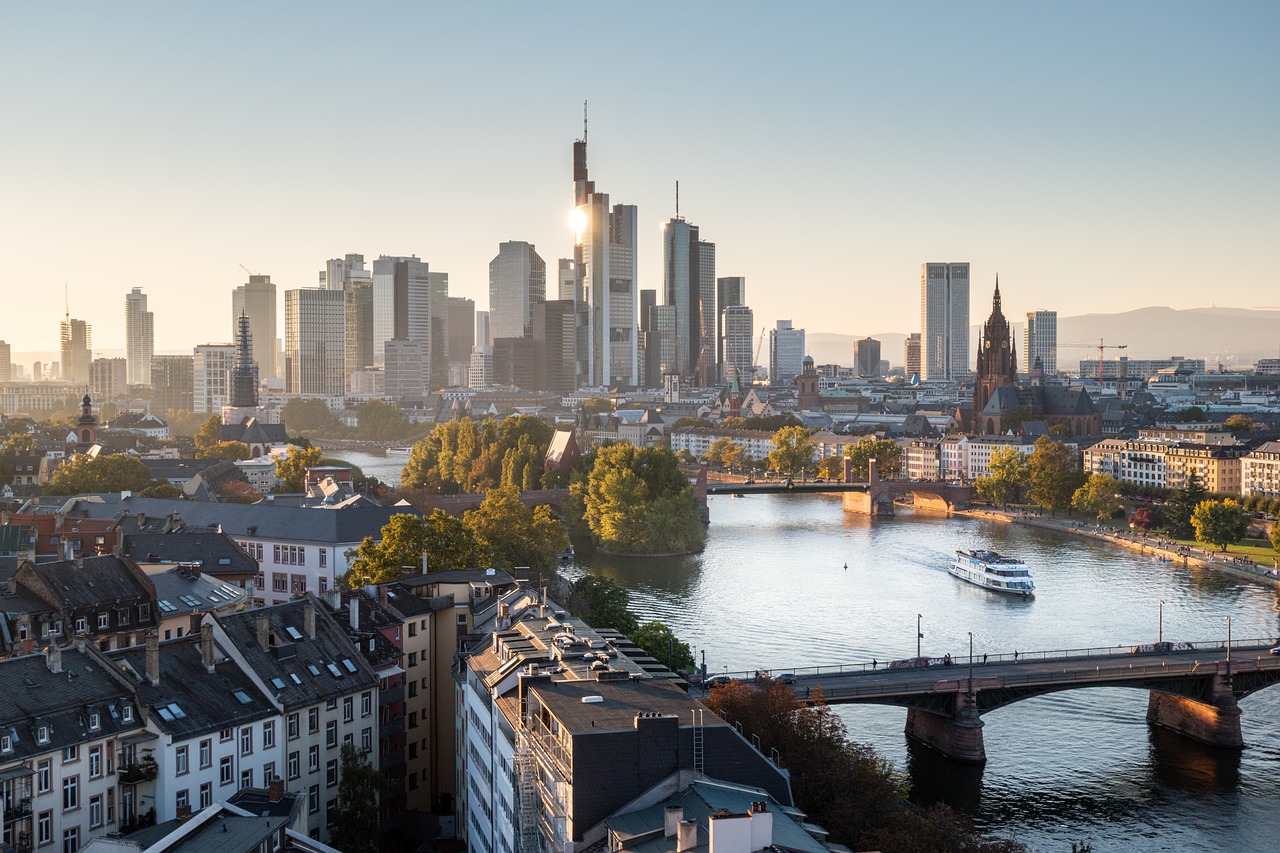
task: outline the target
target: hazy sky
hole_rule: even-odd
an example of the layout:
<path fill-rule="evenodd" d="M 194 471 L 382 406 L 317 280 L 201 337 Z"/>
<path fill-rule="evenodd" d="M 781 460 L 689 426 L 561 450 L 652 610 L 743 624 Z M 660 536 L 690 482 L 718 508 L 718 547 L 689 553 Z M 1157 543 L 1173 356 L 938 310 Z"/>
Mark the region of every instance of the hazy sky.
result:
<path fill-rule="evenodd" d="M 673 214 L 673 181 L 681 181 L 681 212 L 717 244 L 717 274 L 745 275 L 758 326 L 788 317 L 813 332 L 868 333 L 919 329 L 919 264 L 929 259 L 972 262 L 974 322 L 989 304 L 989 283 L 998 269 L 1009 314 L 1046 307 L 1068 314 L 1146 306 L 1280 305 L 1280 278 L 1271 262 L 1280 232 L 1280 3 L 853 3 L 127 3 L 7 2 L 0 6 L 0 243 L 7 258 L 0 336 L 18 351 L 56 349 L 64 281 L 71 289 L 72 314 L 93 323 L 95 349 L 123 347 L 123 295 L 135 285 L 149 293 L 158 349 L 173 350 L 230 337 L 230 290 L 246 279 L 240 263 L 287 288 L 315 286 L 324 260 L 346 254 L 416 254 L 450 275 L 451 292 L 487 305 L 487 266 L 501 240 L 532 241 L 550 268 L 571 250 L 571 142 L 582 132 L 582 101 L 590 100 L 590 174 L 613 201 L 640 205 L 640 287 L 661 289 L 660 223 Z"/>

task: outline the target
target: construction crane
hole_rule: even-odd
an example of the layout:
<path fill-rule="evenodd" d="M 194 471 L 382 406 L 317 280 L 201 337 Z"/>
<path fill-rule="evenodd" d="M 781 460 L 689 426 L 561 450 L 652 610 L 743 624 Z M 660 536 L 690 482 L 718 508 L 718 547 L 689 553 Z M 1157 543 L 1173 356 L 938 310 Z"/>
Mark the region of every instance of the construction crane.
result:
<path fill-rule="evenodd" d="M 1097 378 L 1100 383 L 1104 380 L 1104 369 L 1103 362 L 1105 349 L 1116 349 L 1118 350 L 1127 349 L 1128 345 L 1122 345 L 1109 343 L 1100 337 L 1096 344 L 1091 341 L 1085 341 L 1063 344 L 1058 346 L 1071 348 L 1076 347 L 1086 347 L 1092 349 L 1096 348 L 1098 355 L 1098 371 Z"/>
<path fill-rule="evenodd" d="M 243 270 L 251 276 L 257 275 L 248 268 L 242 264 L 238 264 Z"/>
<path fill-rule="evenodd" d="M 753 358 L 753 363 L 752 367 L 753 371 L 752 381 L 754 385 L 756 371 L 760 365 L 760 351 L 763 345 L 767 331 L 767 327 L 762 327 Z"/>

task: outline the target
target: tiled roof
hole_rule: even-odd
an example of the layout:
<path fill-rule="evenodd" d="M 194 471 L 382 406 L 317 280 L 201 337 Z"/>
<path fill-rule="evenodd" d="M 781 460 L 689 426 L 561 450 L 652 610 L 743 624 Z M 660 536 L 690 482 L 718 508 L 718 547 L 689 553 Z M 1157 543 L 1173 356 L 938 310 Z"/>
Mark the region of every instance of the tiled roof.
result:
<path fill-rule="evenodd" d="M 68 611 L 84 608 L 93 608 L 104 602 L 149 601 L 153 596 L 153 589 L 140 574 L 131 569 L 119 558 L 113 555 L 90 556 L 79 560 L 64 560 L 48 563 L 28 564 L 22 571 L 30 571 L 43 582 L 61 609 Z"/>
<path fill-rule="evenodd" d="M 215 531 L 182 529 L 164 533 L 133 533 L 125 536 L 123 546 L 124 554 L 139 564 L 159 562 L 164 563 L 196 563 L 206 573 L 217 575 L 254 575 L 258 570 L 257 561 L 247 555 L 229 535 Z"/>

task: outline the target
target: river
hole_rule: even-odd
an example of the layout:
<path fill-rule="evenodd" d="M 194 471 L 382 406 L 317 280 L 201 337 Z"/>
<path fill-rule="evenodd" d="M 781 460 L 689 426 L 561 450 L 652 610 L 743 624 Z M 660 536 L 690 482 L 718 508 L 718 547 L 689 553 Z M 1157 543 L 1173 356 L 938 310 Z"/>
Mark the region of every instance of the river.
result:
<path fill-rule="evenodd" d="M 595 556 L 584 569 L 613 578 L 628 588 L 639 616 L 664 620 L 705 659 L 711 672 L 887 660 L 915 655 L 917 614 L 922 614 L 923 652 L 966 656 L 972 630 L 975 654 L 1104 646 L 1154 641 L 1161 599 L 1166 640 L 1225 639 L 1228 613 L 1235 638 L 1274 637 L 1280 632 L 1275 588 L 1208 572 L 1171 566 L 1099 543 L 1067 535 L 984 520 L 903 515 L 889 521 L 845 514 L 837 496 L 756 495 L 740 499 L 712 497 L 708 545 L 700 556 L 640 560 Z M 980 768 L 956 764 L 906 739 L 904 709 L 865 705 L 838 707 L 853 739 L 872 744 L 909 774 L 915 800 L 950 802 L 990 833 L 1023 841 L 1036 851 L 1067 851 L 1072 841 L 1089 840 L 1097 851 L 1275 851 L 1280 832 L 1280 685 L 1241 701 L 1244 752 L 1214 750 L 1146 724 L 1147 693 L 1119 688 L 1080 689 L 1018 702 L 984 716 L 987 764 Z M 1038 595 L 1031 601 L 1010 599 L 964 584 L 945 573 L 953 549 L 978 546 L 1022 556 L 1034 569 Z"/>

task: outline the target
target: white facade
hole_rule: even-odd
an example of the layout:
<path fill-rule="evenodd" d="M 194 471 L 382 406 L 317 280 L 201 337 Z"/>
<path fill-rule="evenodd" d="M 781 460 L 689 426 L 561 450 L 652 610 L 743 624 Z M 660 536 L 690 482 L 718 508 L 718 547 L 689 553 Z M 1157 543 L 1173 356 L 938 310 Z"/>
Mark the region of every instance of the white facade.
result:
<path fill-rule="evenodd" d="M 546 301 L 546 265 L 531 243 L 520 241 L 508 241 L 500 244 L 498 253 L 489 264 L 489 300 L 492 335 L 497 338 L 521 338 L 527 336 L 532 327 L 533 304 Z"/>
<path fill-rule="evenodd" d="M 288 391 L 295 394 L 342 395 L 346 389 L 345 358 L 345 327 L 344 294 L 340 291 L 312 289 L 294 289 L 285 292 L 285 337 Z"/>
<path fill-rule="evenodd" d="M 1256 495 L 1271 497 L 1280 497 L 1280 442 L 1265 442 L 1241 459 L 1241 492 L 1243 496 Z"/>
<path fill-rule="evenodd" d="M 1045 376 L 1054 376 L 1057 372 L 1057 311 L 1042 311 L 1027 312 L 1025 321 L 1022 358 L 1023 362 L 1022 369 L 1024 373 L 1030 373 L 1035 364 L 1036 359 L 1040 358 Z"/>
<path fill-rule="evenodd" d="M 1148 438 L 1142 438 L 1135 440 L 1108 439 L 1095 444 L 1084 451 L 1082 465 L 1087 473 L 1107 473 L 1119 481 L 1137 485 L 1164 488 L 1168 487 L 1166 456 L 1168 449 L 1177 443 L 1171 441 Z"/>
<path fill-rule="evenodd" d="M 775 329 L 770 332 L 770 368 L 769 379 L 772 385 L 784 385 L 790 382 L 803 371 L 803 363 L 806 348 L 805 339 L 805 330 L 793 328 L 792 320 L 778 320 Z"/>
<path fill-rule="evenodd" d="M 140 288 L 134 287 L 126 297 L 125 307 L 126 347 L 128 381 L 129 385 L 151 386 L 151 360 L 154 354 L 154 314 L 147 310 L 147 297 Z"/>
<path fill-rule="evenodd" d="M 216 414 L 221 412 L 223 406 L 229 405 L 231 390 L 231 373 L 235 363 L 235 346 L 231 344 L 206 344 L 197 346 L 193 350 L 193 412 L 203 414 Z"/>
<path fill-rule="evenodd" d="M 911 480 L 937 480 L 942 479 L 943 466 L 941 460 L 941 450 L 942 442 L 936 439 L 921 439 L 911 441 L 906 445 L 904 454 L 905 460 L 905 476 Z"/>
<path fill-rule="evenodd" d="M 970 269 L 967 263 L 924 263 L 921 268 L 921 359 L 923 371 L 921 378 L 925 380 L 953 380 L 968 372 L 970 363 L 969 342 Z"/>

